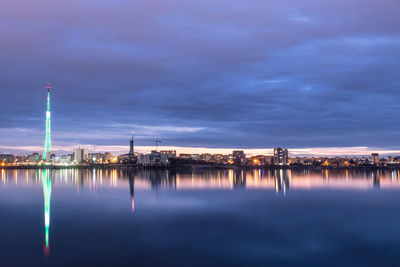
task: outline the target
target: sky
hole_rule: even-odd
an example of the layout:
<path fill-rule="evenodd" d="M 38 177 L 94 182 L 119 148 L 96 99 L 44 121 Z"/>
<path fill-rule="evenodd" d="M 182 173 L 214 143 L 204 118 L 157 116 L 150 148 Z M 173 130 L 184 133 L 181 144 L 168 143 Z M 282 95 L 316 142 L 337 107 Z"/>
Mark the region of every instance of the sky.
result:
<path fill-rule="evenodd" d="M 78 146 L 103 150 L 123 151 L 127 149 L 129 138 L 134 129 L 137 148 L 150 149 L 159 138 L 164 146 L 193 151 L 237 148 L 257 151 L 282 146 L 294 151 L 333 154 L 352 154 L 385 151 L 389 153 L 400 153 L 400 87 L 400 21 L 398 0 L 201 0 L 166 0 L 162 1 L 134 0 L 77 0 L 61 1 L 39 0 L 2 0 L 0 4 L 0 152 L 42 151 L 45 121 L 46 81 L 52 84 L 52 129 L 53 145 L 56 150 L 67 151 Z"/>

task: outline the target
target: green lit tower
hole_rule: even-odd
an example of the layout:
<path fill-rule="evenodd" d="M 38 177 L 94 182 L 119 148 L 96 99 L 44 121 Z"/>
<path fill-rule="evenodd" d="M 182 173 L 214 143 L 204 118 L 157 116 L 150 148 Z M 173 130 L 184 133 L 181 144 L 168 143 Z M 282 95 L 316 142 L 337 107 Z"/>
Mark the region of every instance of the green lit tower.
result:
<path fill-rule="evenodd" d="M 46 119 L 46 123 L 45 138 L 42 159 L 46 161 L 48 152 L 51 152 L 52 148 L 51 139 L 51 122 L 50 99 L 50 91 L 51 87 L 49 83 L 47 83 L 47 85 L 45 88 L 48 90 L 47 95 L 47 100 Z"/>

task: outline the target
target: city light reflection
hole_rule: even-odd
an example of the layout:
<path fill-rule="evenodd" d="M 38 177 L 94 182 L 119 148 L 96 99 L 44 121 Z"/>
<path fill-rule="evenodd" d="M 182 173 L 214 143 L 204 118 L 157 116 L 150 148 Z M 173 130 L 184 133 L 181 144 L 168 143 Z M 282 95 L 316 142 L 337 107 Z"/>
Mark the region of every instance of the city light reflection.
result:
<path fill-rule="evenodd" d="M 129 187 L 129 179 L 134 176 L 135 188 L 142 190 L 159 189 L 175 189 L 179 190 L 192 189 L 230 189 L 241 188 L 279 191 L 281 189 L 287 191 L 289 185 L 292 190 L 319 188 L 362 189 L 370 189 L 379 187 L 381 189 L 400 188 L 399 178 L 399 170 L 388 171 L 384 170 L 318 170 L 263 169 L 243 170 L 239 169 L 213 170 L 206 170 L 199 172 L 177 172 L 168 170 L 139 170 L 130 175 L 133 171 L 92 169 L 88 170 L 75 169 L 73 170 L 46 170 L 53 173 L 53 180 L 59 185 L 73 185 L 77 191 L 86 190 L 94 194 L 99 192 L 99 188 L 104 187 L 118 188 Z M 0 173 L 3 186 L 34 186 L 42 181 L 43 171 L 27 170 L 7 170 L 1 169 Z M 24 177 L 24 183 L 19 182 L 20 176 Z"/>

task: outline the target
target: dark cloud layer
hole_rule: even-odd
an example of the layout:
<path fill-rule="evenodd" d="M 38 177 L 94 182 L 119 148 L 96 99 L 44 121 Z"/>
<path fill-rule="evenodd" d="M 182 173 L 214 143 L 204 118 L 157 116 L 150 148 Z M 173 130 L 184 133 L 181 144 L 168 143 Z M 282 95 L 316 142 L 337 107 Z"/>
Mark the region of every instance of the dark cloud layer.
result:
<path fill-rule="evenodd" d="M 161 1 L 105 1 L 93 0 L 51 1 L 3 0 L 0 6 L 0 89 L 0 126 L 5 134 L 2 145 L 42 144 L 41 130 L 44 126 L 45 81 L 51 80 L 53 84 L 53 128 L 55 143 L 87 143 L 103 145 L 124 144 L 124 137 L 134 128 L 138 136 L 138 144 L 148 145 L 155 136 L 162 138 L 165 144 L 177 146 L 240 147 L 254 148 L 281 145 L 292 147 L 355 146 L 397 147 L 399 136 L 400 67 L 399 0 L 350 0 L 300 1 L 292 0 L 270 1 L 265 0 Z"/>

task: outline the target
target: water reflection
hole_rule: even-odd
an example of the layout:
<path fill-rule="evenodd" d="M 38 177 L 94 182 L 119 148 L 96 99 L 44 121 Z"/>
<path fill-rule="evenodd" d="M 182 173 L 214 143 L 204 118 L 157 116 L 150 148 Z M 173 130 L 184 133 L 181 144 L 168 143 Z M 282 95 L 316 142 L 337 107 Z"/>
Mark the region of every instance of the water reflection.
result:
<path fill-rule="evenodd" d="M 375 189 L 379 189 L 380 187 L 380 173 L 378 172 L 376 173 L 372 173 L 373 185 L 373 186 Z"/>
<path fill-rule="evenodd" d="M 52 171 L 46 169 L 41 171 L 41 176 L 43 187 L 44 210 L 45 237 L 44 252 L 46 256 L 49 254 L 50 247 L 49 246 L 49 240 L 50 218 L 50 205 L 51 201 L 52 185 Z"/>
<path fill-rule="evenodd" d="M 277 195 L 283 194 L 281 195 L 285 196 L 287 191 L 289 190 L 290 178 L 290 174 L 289 170 L 285 169 L 280 169 L 278 170 L 274 170 L 275 184 L 275 188 Z"/>
<path fill-rule="evenodd" d="M 314 190 L 357 190 L 382 194 L 384 189 L 400 189 L 399 171 L 375 170 L 336 169 L 332 170 L 301 169 L 297 170 L 281 169 L 270 170 L 264 169 L 243 170 L 237 169 L 181 171 L 163 170 L 75 169 L 51 170 L 7 170 L 1 169 L 1 187 L 5 190 L 26 187 L 27 191 L 35 187 L 34 193 L 43 192 L 43 203 L 39 193 L 40 209 L 43 204 L 44 218 L 44 231 L 40 236 L 44 241 L 34 241 L 39 246 L 43 245 L 43 250 L 46 257 L 51 258 L 50 249 L 53 243 L 57 243 L 57 249 L 52 247 L 52 253 L 60 250 L 61 242 L 57 241 L 55 233 L 50 236 L 50 221 L 54 230 L 64 220 L 56 219 L 64 214 L 54 213 L 51 221 L 51 198 L 53 192 L 53 210 L 59 211 L 55 197 L 60 194 L 71 202 L 77 195 L 86 197 L 70 205 L 75 209 L 89 199 L 95 199 L 113 192 L 113 198 L 105 198 L 110 205 L 109 213 L 97 213 L 99 217 L 86 219 L 91 220 L 90 228 L 95 226 L 99 218 L 108 218 L 103 224 L 110 225 L 108 217 L 117 215 L 127 220 L 127 218 L 137 219 L 135 226 L 142 222 L 142 227 L 149 223 L 144 215 L 146 207 L 153 212 L 154 205 L 161 205 L 163 201 L 158 201 L 158 196 L 166 192 L 179 195 L 178 199 L 163 198 L 166 204 L 178 206 L 188 198 L 188 203 L 195 208 L 201 207 L 200 203 L 188 197 L 193 191 L 206 192 L 202 197 L 208 198 L 210 190 L 219 195 L 226 193 L 234 196 L 228 200 L 228 210 L 232 207 L 241 207 L 243 198 L 235 198 L 251 191 L 260 191 L 262 196 L 270 196 L 269 201 L 273 199 L 280 208 L 284 207 L 288 210 L 287 214 L 294 215 L 295 206 L 282 206 L 284 196 L 287 201 L 292 194 L 302 190 L 306 194 L 312 194 Z M 238 225 L 242 226 L 241 221 L 248 217 L 249 208 L 241 210 L 239 214 L 240 219 Z M 157 200 L 144 203 L 141 190 L 146 192 Z M 170 231 L 171 225 L 181 221 L 180 217 L 165 227 L 166 233 Z M 122 207 L 123 215 L 115 213 L 115 206 Z M 87 205 L 95 209 L 101 206 L 106 202 L 102 202 L 100 206 L 92 203 Z M 264 205 L 259 209 L 255 209 L 257 214 L 266 210 Z M 196 217 L 190 222 L 196 226 L 197 220 L 202 218 Z M 157 219 L 165 219 L 165 213 L 160 213 Z M 265 217 L 264 223 L 269 223 L 269 213 Z M 174 233 L 179 233 L 183 228 L 178 226 Z M 161 229 L 160 225 L 151 225 L 155 229 Z M 256 202 L 250 201 L 249 207 L 253 207 Z M 269 205 L 268 212 L 272 211 L 274 205 Z M 232 201 L 238 201 L 239 205 L 231 205 Z M 121 194 L 121 203 L 117 202 L 119 194 Z M 308 216 L 315 216 L 312 210 Z M 211 199 L 213 206 L 216 198 Z M 199 210 L 193 214 L 202 214 Z M 226 212 L 222 207 L 220 213 Z M 214 216 L 220 212 L 210 213 Z M 187 191 L 181 195 L 179 191 Z M 137 203 L 135 207 L 135 191 Z M 203 235 L 207 232 L 203 228 Z M 75 222 L 75 218 L 70 221 Z M 341 213 L 342 205 L 339 210 Z M 382 192 L 373 192 L 377 190 Z"/>
<path fill-rule="evenodd" d="M 131 201 L 132 213 L 134 213 L 134 173 L 132 172 L 130 172 L 129 179 L 129 183 L 130 193 Z"/>
<path fill-rule="evenodd" d="M 398 170 L 389 171 L 381 170 L 312 170 L 308 169 L 300 170 L 279 169 L 271 170 L 260 169 L 250 170 L 236 170 L 232 169 L 222 170 L 176 171 L 168 170 L 106 170 L 100 169 L 82 170 L 78 169 L 48 170 L 7 170 L 1 169 L 1 183 L 3 187 L 12 185 L 17 186 L 33 185 L 42 182 L 44 187 L 48 183 L 51 189 L 51 180 L 56 184 L 73 185 L 78 192 L 83 189 L 88 189 L 94 196 L 101 187 L 118 188 L 128 186 L 131 191 L 131 197 L 133 197 L 133 188 L 150 189 L 157 191 L 168 189 L 182 190 L 187 189 L 237 189 L 241 188 L 252 189 L 270 189 L 279 194 L 285 195 L 289 189 L 320 188 L 340 188 L 363 189 L 400 187 Z"/>

